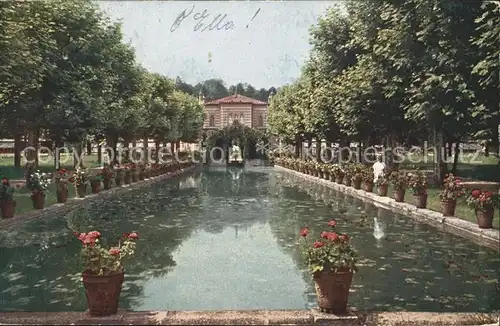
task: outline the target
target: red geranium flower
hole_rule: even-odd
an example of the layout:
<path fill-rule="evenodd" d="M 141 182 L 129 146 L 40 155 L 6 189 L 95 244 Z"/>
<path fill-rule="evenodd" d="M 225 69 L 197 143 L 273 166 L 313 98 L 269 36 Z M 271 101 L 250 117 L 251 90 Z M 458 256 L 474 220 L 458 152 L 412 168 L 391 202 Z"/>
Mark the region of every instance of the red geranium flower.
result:
<path fill-rule="evenodd" d="M 307 237 L 309 233 L 309 229 L 307 228 L 302 228 L 300 232 L 300 236 L 305 237 Z"/>
<path fill-rule="evenodd" d="M 2 184 L 6 185 L 9 184 L 9 180 L 6 178 L 2 178 L 2 182 L 1 180 Z"/>
<path fill-rule="evenodd" d="M 320 248 L 324 246 L 325 244 L 324 242 L 320 241 L 316 241 L 316 243 L 315 241 L 313 245 L 314 247 L 315 248 Z"/>
<path fill-rule="evenodd" d="M 130 239 L 138 239 L 138 234 L 135 232 L 133 232 L 129 234 L 127 238 Z"/>
<path fill-rule="evenodd" d="M 471 194 L 472 194 L 472 196 L 476 198 L 480 196 L 481 192 L 480 190 L 476 189 L 477 190 L 473 190 Z"/>
<path fill-rule="evenodd" d="M 331 227 L 335 227 L 337 224 L 338 223 L 334 220 L 330 220 L 328 223 L 329 226 Z"/>
<path fill-rule="evenodd" d="M 340 234 L 340 240 L 344 241 L 344 242 L 349 240 L 349 238 L 346 234 L 342 234 L 341 236 Z"/>
<path fill-rule="evenodd" d="M 115 256 L 119 255 L 121 251 L 120 250 L 119 248 L 110 248 L 109 253 L 110 255 Z"/>

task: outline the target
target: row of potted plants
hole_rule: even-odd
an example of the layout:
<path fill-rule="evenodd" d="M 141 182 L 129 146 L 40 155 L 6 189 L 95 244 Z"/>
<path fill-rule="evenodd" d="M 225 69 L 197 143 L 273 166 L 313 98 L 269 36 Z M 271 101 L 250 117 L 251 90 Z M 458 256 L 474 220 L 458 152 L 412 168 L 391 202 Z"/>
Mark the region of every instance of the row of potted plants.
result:
<path fill-rule="evenodd" d="M 83 199 L 86 195 L 89 183 L 93 194 L 98 194 L 101 190 L 101 184 L 105 190 L 111 189 L 113 184 L 118 187 L 125 184 L 129 184 L 172 172 L 188 167 L 192 163 L 179 163 L 175 162 L 166 164 L 135 164 L 135 163 L 110 166 L 104 166 L 101 171 L 94 175 L 91 174 L 89 169 L 82 168 L 78 168 L 74 171 L 70 171 L 65 169 L 59 169 L 53 173 L 42 173 L 38 171 L 30 176 L 26 182 L 26 186 L 31 192 L 31 197 L 34 209 L 43 209 L 45 206 L 45 200 L 49 185 L 53 182 L 56 186 L 57 203 L 66 203 L 69 193 L 68 186 L 71 182 L 74 186 L 78 197 Z M 15 188 L 10 185 L 10 181 L 4 177 L 0 186 L 0 206 L 3 218 L 12 218 L 15 213 L 16 202 L 14 199 Z"/>
<path fill-rule="evenodd" d="M 427 176 L 423 171 L 385 170 L 384 174 L 375 179 L 372 167 L 361 164 L 346 164 L 342 165 L 305 161 L 295 158 L 276 158 L 276 163 L 290 169 L 341 184 L 370 192 L 376 189 L 379 196 L 387 196 L 389 185 L 394 190 L 393 197 L 396 202 L 404 202 L 406 191 L 411 190 L 414 200 L 414 205 L 418 208 L 427 208 L 428 189 Z M 441 203 L 442 216 L 454 216 L 458 198 L 466 197 L 466 203 L 475 211 L 478 227 L 483 228 L 492 228 L 495 207 L 500 207 L 500 196 L 491 192 L 477 189 L 467 193 L 461 179 L 449 173 L 443 182 L 439 196 Z"/>

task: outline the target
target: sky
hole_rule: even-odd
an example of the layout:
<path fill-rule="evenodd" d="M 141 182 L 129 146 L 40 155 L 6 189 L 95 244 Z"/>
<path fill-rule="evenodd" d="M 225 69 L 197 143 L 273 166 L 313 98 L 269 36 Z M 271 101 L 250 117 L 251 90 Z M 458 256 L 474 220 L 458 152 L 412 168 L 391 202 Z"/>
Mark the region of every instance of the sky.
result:
<path fill-rule="evenodd" d="M 310 51 L 309 38 L 309 29 L 328 8 L 339 2 L 329 1 L 131 1 L 98 1 L 99 5 L 113 20 L 122 22 L 126 42 L 130 42 L 136 50 L 138 63 L 150 71 L 160 73 L 172 78 L 178 76 L 191 85 L 212 78 L 221 78 L 228 86 L 241 82 L 246 82 L 257 88 L 277 87 L 292 82 L 300 75 L 300 70 Z M 184 19 L 176 19 L 185 11 Z"/>

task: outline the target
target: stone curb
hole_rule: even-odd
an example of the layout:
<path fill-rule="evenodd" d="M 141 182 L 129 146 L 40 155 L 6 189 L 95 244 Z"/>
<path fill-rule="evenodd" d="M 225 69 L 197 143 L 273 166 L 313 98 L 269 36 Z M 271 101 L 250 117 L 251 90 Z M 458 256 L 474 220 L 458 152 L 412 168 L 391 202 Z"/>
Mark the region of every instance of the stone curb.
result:
<path fill-rule="evenodd" d="M 41 210 L 33 210 L 13 217 L 8 219 L 0 219 L 0 228 L 4 230 L 12 228 L 34 219 L 42 218 L 48 216 L 52 216 L 56 214 L 63 215 L 96 199 L 104 198 L 128 191 L 145 187 L 158 182 L 170 179 L 197 168 L 199 166 L 192 166 L 187 168 L 179 170 L 175 172 L 165 174 L 119 187 L 114 187 L 108 190 L 102 190 L 100 193 L 87 195 L 85 198 L 70 198 L 66 203 L 60 204 L 53 204 Z"/>
<path fill-rule="evenodd" d="M 143 311 L 136 312 L 121 310 L 115 315 L 104 317 L 91 317 L 85 312 L 12 312 L 0 313 L 0 323 L 4 325 L 15 324 L 34 325 L 32 324 L 47 325 L 61 324 L 74 325 L 93 325 L 97 324 L 138 325 L 334 325 L 364 325 L 369 326 L 381 325 L 390 326 L 413 325 L 439 326 L 448 325 L 480 325 L 486 322 L 490 324 L 498 319 L 498 315 L 492 314 L 460 313 L 392 312 L 379 313 L 375 312 L 366 314 L 360 313 L 352 313 L 342 316 L 320 313 L 315 309 L 310 310 L 266 310 L 244 311 Z"/>
<path fill-rule="evenodd" d="M 481 229 L 475 224 L 460 218 L 454 217 L 443 217 L 441 213 L 426 209 L 418 209 L 413 205 L 405 202 L 400 203 L 389 197 L 381 197 L 374 193 L 370 193 L 363 190 L 359 190 L 343 185 L 338 184 L 328 180 L 312 176 L 276 165 L 273 166 L 278 170 L 282 170 L 334 189 L 341 192 L 346 193 L 355 197 L 372 202 L 377 206 L 399 213 L 405 214 L 424 222 L 432 225 L 442 230 L 456 234 L 469 239 L 481 245 L 486 246 L 495 250 L 500 251 L 500 230 L 492 229 Z"/>

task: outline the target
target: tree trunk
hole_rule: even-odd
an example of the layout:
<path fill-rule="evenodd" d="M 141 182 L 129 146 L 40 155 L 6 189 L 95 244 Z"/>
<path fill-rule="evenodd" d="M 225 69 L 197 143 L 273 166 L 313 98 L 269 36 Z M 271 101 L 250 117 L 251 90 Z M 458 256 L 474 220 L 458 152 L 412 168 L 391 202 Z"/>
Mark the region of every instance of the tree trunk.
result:
<path fill-rule="evenodd" d="M 149 157 L 150 155 L 148 138 L 147 135 L 144 135 L 143 142 L 143 146 L 144 154 L 145 160 L 144 158 L 145 163 L 149 163 Z"/>
<path fill-rule="evenodd" d="M 14 167 L 17 168 L 21 168 L 21 152 L 22 150 L 21 145 L 22 147 L 21 140 L 21 133 L 17 132 L 17 130 L 16 129 L 14 136 Z"/>
<path fill-rule="evenodd" d="M 73 150 L 75 151 L 73 157 L 73 166 L 74 168 L 81 167 L 83 166 L 82 157 L 83 149 L 83 145 L 81 141 L 80 141 L 76 143 L 76 145 Z"/>
<path fill-rule="evenodd" d="M 455 143 L 455 150 L 453 160 L 452 172 L 455 176 L 457 172 L 457 168 L 459 156 L 460 151 L 459 150 L 460 142 L 458 139 Z"/>
<path fill-rule="evenodd" d="M 300 138 L 300 135 L 297 135 L 295 138 L 295 156 L 297 157 L 301 157 L 302 149 L 302 142 Z"/>
<path fill-rule="evenodd" d="M 98 164 L 102 164 L 102 145 L 98 144 L 97 147 L 97 162 Z"/>
<path fill-rule="evenodd" d="M 315 157 L 317 162 L 322 162 L 321 155 L 321 139 L 318 137 L 316 137 L 316 148 Z"/>
<path fill-rule="evenodd" d="M 86 143 L 86 151 L 88 156 L 92 155 L 92 145 L 93 145 L 91 141 L 89 140 L 87 140 Z"/>
<path fill-rule="evenodd" d="M 159 163 L 160 157 L 160 152 L 159 154 L 160 148 L 160 142 L 159 140 L 155 140 L 155 162 L 158 163 Z"/>

